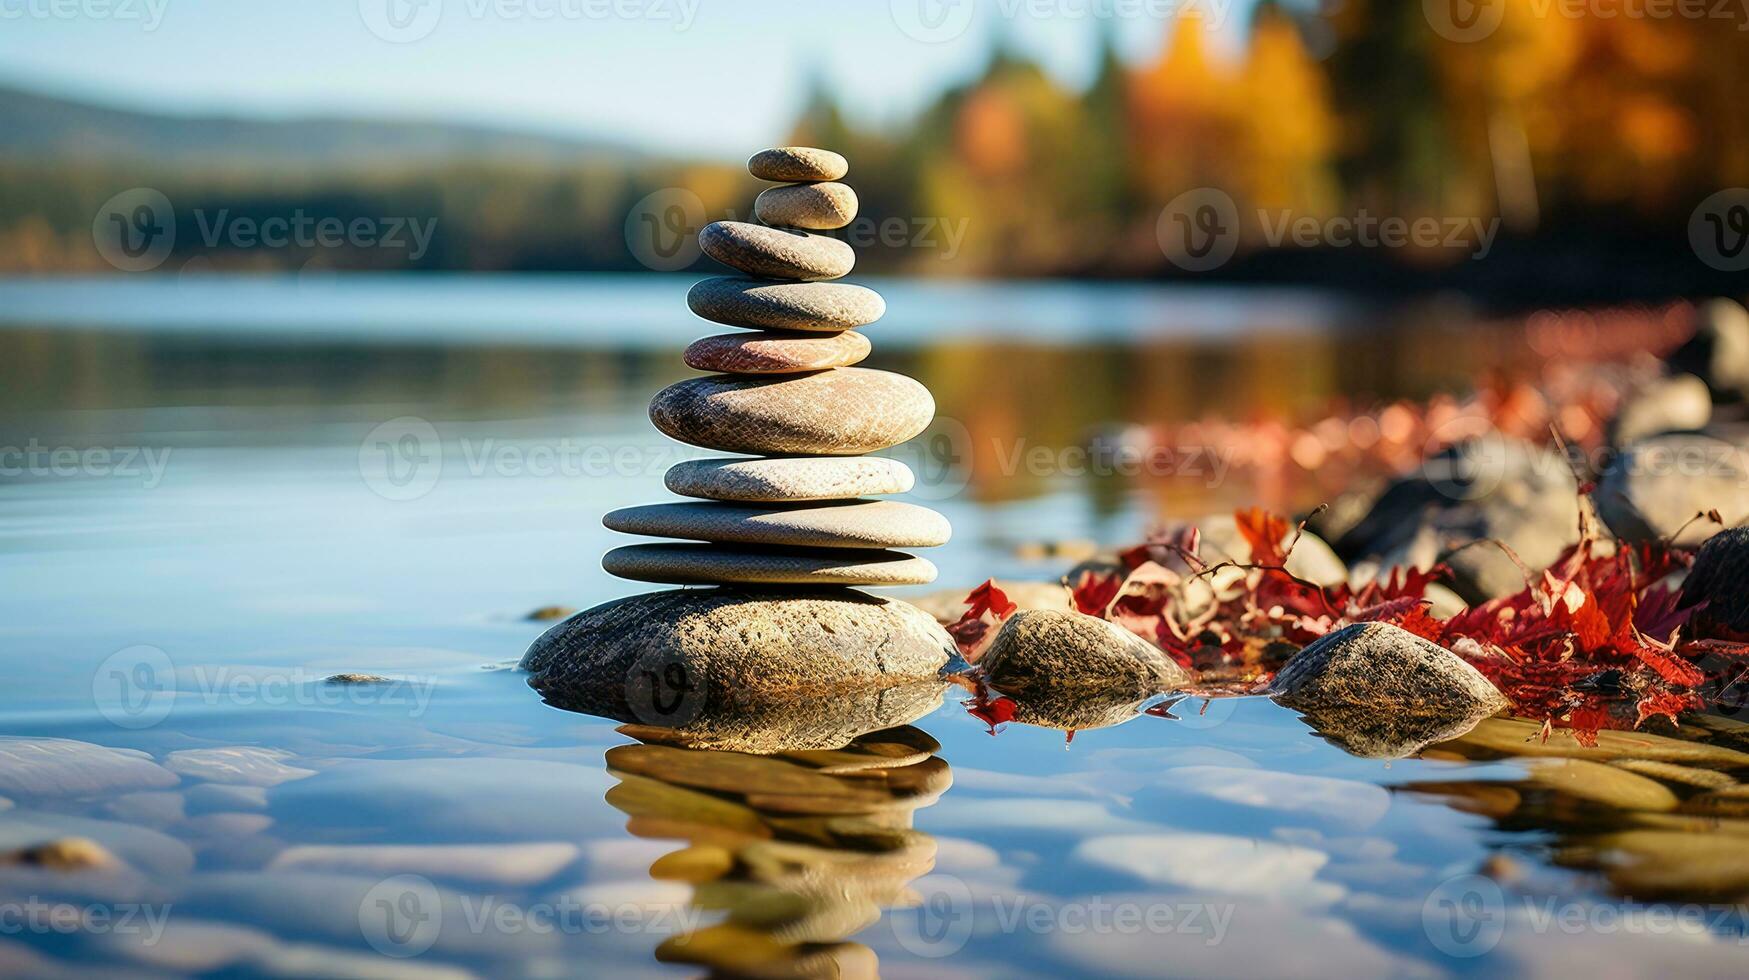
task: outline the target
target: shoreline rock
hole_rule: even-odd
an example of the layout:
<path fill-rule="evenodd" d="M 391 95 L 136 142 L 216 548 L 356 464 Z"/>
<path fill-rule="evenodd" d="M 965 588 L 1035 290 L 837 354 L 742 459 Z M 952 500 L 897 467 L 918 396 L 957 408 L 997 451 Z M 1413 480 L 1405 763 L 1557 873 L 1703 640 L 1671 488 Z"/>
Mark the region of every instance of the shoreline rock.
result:
<path fill-rule="evenodd" d="M 1309 713 L 1345 705 L 1381 712 L 1459 718 L 1478 711 L 1491 714 L 1509 706 L 1506 697 L 1476 669 L 1453 652 L 1391 624 L 1360 623 L 1338 630 L 1305 647 L 1278 672 L 1268 691 L 1277 702 Z"/>

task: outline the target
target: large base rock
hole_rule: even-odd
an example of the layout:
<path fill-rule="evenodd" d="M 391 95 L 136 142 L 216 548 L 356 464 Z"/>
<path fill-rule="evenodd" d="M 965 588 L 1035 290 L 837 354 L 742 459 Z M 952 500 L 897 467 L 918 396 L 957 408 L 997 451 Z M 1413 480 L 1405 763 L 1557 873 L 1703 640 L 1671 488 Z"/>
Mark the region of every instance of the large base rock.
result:
<path fill-rule="evenodd" d="M 951 637 L 928 615 L 904 602 L 846 590 L 771 592 L 737 587 L 668 591 L 625 598 L 579 613 L 540 636 L 522 659 L 531 686 L 555 705 L 643 725 L 678 730 L 696 745 L 718 743 L 751 751 L 761 739 L 781 748 L 820 748 L 841 745 L 862 732 L 900 724 L 932 709 L 940 694 L 939 673 L 956 651 Z"/>

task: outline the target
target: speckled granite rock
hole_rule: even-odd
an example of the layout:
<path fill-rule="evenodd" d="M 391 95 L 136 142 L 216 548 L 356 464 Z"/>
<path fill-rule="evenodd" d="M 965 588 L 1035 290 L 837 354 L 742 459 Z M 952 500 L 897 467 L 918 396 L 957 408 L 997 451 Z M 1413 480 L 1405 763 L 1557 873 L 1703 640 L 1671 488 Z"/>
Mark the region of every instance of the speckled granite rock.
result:
<path fill-rule="evenodd" d="M 884 299 L 872 289 L 852 284 L 833 282 L 775 282 L 743 277 L 717 277 L 697 282 L 688 293 L 687 302 L 692 312 L 705 319 L 732 326 L 760 329 L 835 332 L 867 325 L 880 319 L 886 309 Z"/>
<path fill-rule="evenodd" d="M 859 455 L 887 448 L 919 435 L 934 417 L 934 402 L 926 387 L 903 375 L 860 368 L 843 368 L 811 374 L 774 379 L 720 375 L 679 382 L 659 392 L 651 402 L 650 418 L 661 431 L 677 440 L 710 449 L 757 454 Z"/>
<path fill-rule="evenodd" d="M 1120 701 L 1137 701 L 1150 695 L 1190 684 L 1190 674 L 1152 645 L 1109 621 L 1077 612 L 1034 610 L 1014 614 L 1005 622 L 979 665 L 988 684 L 1009 695 L 1042 694 L 1055 690 L 1093 688 L 1112 695 L 1122 692 L 1127 696 L 1114 698 Z"/>
<path fill-rule="evenodd" d="M 1684 609 L 1706 604 L 1692 616 L 1684 633 L 1692 639 L 1716 638 L 1741 640 L 1749 637 L 1749 527 L 1735 527 L 1716 533 L 1702 545 L 1684 583 L 1680 604 Z"/>
<path fill-rule="evenodd" d="M 614 708 L 609 715 L 650 725 L 681 726 L 698 723 L 707 713 L 737 713 L 782 697 L 933 682 L 954 652 L 953 641 L 937 623 L 906 603 L 847 590 L 803 591 L 779 595 L 763 590 L 723 589 L 673 590 L 624 598 L 587 610 L 552 628 L 535 641 L 521 661 L 531 686 L 551 700 Z M 816 748 L 834 739 L 810 740 Z"/>
<path fill-rule="evenodd" d="M 952 529 L 944 517 L 927 508 L 901 502 L 849 500 L 785 506 L 740 504 L 724 502 L 694 502 L 644 505 L 612 511 L 603 520 L 611 530 L 648 536 L 700 541 L 812 547 L 853 548 L 929 547 L 947 543 Z"/>
<path fill-rule="evenodd" d="M 766 225 L 792 227 L 812 230 L 831 230 L 844 227 L 856 218 L 859 203 L 855 193 L 848 185 L 836 182 L 819 182 L 788 185 L 770 188 L 760 193 L 755 202 L 755 216 Z"/>
<path fill-rule="evenodd" d="M 852 247 L 837 239 L 743 222 L 719 221 L 706 226 L 699 234 L 699 242 L 703 251 L 714 259 L 752 276 L 776 279 L 811 281 L 836 279 L 848 274 L 854 266 L 855 256 Z"/>
<path fill-rule="evenodd" d="M 745 545 L 673 544 L 663 543 L 620 547 L 605 554 L 602 565 L 610 574 L 635 580 L 671 584 L 739 583 L 744 584 L 843 585 L 893 586 L 932 583 L 937 569 L 927 560 L 896 552 L 873 549 L 784 549 Z"/>
<path fill-rule="evenodd" d="M 793 374 L 853 365 L 865 359 L 871 351 L 871 344 L 865 336 L 852 330 L 839 333 L 754 333 L 713 335 L 694 342 L 686 348 L 682 358 L 688 366 L 698 370 L 740 374 Z"/>
<path fill-rule="evenodd" d="M 876 457 L 790 457 L 763 459 L 707 459 L 682 461 L 669 469 L 665 475 L 666 488 L 679 495 L 716 500 L 766 502 L 833 499 L 908 492 L 914 486 L 914 476 L 910 468 L 898 460 Z"/>
<path fill-rule="evenodd" d="M 1480 673 L 1456 654 L 1396 626 L 1382 623 L 1361 623 L 1331 633 L 1297 653 L 1277 675 L 1269 690 L 1272 697 L 1287 706 L 1312 711 L 1335 705 L 1355 705 L 1382 712 L 1464 715 L 1477 711 L 1495 712 L 1508 706 L 1506 698 Z"/>
<path fill-rule="evenodd" d="M 831 151 L 809 147 L 791 146 L 762 150 L 748 160 L 748 171 L 757 178 L 774 182 L 827 181 L 839 180 L 848 173 L 848 161 L 841 155 Z"/>

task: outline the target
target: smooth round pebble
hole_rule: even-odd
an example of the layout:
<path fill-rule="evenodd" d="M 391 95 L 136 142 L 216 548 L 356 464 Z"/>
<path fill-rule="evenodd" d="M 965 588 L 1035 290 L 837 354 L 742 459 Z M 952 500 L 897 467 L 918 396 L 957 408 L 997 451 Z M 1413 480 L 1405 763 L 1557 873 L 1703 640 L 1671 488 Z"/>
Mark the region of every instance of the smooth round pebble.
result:
<path fill-rule="evenodd" d="M 848 161 L 841 155 L 831 151 L 809 147 L 791 146 L 762 150 L 749 159 L 748 168 L 752 176 L 764 180 L 782 182 L 811 181 L 831 181 L 840 179 L 848 173 Z"/>
<path fill-rule="evenodd" d="M 912 470 L 901 461 L 877 457 L 791 457 L 759 459 L 705 459 L 681 461 L 669 469 L 664 477 L 667 490 L 683 496 L 725 501 L 770 502 L 834 499 L 909 492 L 916 482 Z"/>
<path fill-rule="evenodd" d="M 854 250 L 845 242 L 828 237 L 744 222 L 718 221 L 706 226 L 698 235 L 702 250 L 716 260 L 754 276 L 782 280 L 815 281 L 836 279 L 848 274 L 855 265 Z"/>
<path fill-rule="evenodd" d="M 902 502 L 855 500 L 786 506 L 709 502 L 665 503 L 618 509 L 607 514 L 603 522 L 609 529 L 631 534 L 712 542 L 843 548 L 933 547 L 947 543 L 952 529 L 945 517 L 925 507 Z"/>
<path fill-rule="evenodd" d="M 686 296 L 689 308 L 699 317 L 726 325 L 758 329 L 836 332 L 872 324 L 885 314 L 885 302 L 877 292 L 862 286 L 837 282 L 779 283 L 741 277 L 716 277 L 696 283 Z"/>
<path fill-rule="evenodd" d="M 705 337 L 688 346 L 683 355 L 686 364 L 694 369 L 735 374 L 786 374 L 801 373 L 856 364 L 868 356 L 872 347 L 866 337 L 853 331 L 834 334 L 776 333 L 724 334 Z"/>
<path fill-rule="evenodd" d="M 836 182 L 822 182 L 786 185 L 767 189 L 757 196 L 754 207 L 756 217 L 767 225 L 819 230 L 831 230 L 846 227 L 857 217 L 858 201 L 856 194 L 848 185 Z"/>
<path fill-rule="evenodd" d="M 851 367 L 789 377 L 771 378 L 716 375 L 679 382 L 657 393 L 650 406 L 650 418 L 662 432 L 680 441 L 710 449 L 757 455 L 862 455 L 902 443 L 922 433 L 934 416 L 934 401 L 927 389 L 912 378 L 888 372 Z"/>
<path fill-rule="evenodd" d="M 745 545 L 677 544 L 662 543 L 627 546 L 611 550 L 603 557 L 603 568 L 612 575 L 640 581 L 673 584 L 796 584 L 889 586 L 927 584 L 936 578 L 936 568 L 927 560 L 897 552 L 881 550 L 792 550 Z"/>

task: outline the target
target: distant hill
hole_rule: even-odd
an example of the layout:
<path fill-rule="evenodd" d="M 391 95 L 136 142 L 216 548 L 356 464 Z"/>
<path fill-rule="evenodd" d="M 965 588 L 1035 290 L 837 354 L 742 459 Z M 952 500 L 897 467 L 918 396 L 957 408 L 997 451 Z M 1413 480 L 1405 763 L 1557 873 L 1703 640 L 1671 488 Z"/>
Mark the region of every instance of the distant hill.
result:
<path fill-rule="evenodd" d="M 400 165 L 464 161 L 513 161 L 524 164 L 560 164 L 587 158 L 631 159 L 641 155 L 630 147 L 608 141 L 545 135 L 487 126 L 317 116 L 278 120 L 161 114 L 109 107 L 0 86 L 0 160 L 45 162 L 74 160 L 281 167 Z"/>

